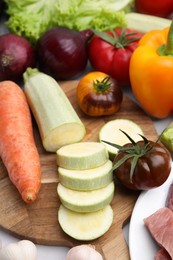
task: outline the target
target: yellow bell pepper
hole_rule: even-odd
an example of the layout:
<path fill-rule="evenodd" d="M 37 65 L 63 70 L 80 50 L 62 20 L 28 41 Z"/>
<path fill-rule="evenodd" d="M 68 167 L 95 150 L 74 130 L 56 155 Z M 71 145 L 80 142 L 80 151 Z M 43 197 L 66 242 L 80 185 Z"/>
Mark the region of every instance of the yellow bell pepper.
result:
<path fill-rule="evenodd" d="M 153 30 L 147 33 L 143 36 L 139 42 L 138 46 L 133 53 L 131 57 L 130 64 L 130 77 L 131 87 L 134 94 L 136 98 L 139 102 L 145 111 L 152 116 L 158 118 L 165 118 L 173 112 L 173 21 L 170 27 L 162 30 Z"/>

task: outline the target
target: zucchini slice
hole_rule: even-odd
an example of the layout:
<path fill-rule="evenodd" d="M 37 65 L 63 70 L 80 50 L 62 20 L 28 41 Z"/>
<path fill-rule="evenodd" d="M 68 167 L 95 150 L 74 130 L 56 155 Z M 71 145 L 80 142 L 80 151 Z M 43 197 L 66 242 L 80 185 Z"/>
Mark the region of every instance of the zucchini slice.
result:
<path fill-rule="evenodd" d="M 60 167 L 58 167 L 59 180 L 61 184 L 70 189 L 79 190 L 88 190 L 99 189 L 104 187 L 110 183 L 111 183 L 113 179 L 112 168 L 112 163 L 110 160 L 106 160 L 108 161 L 104 164 L 98 167 L 92 169 L 80 170 L 70 170 Z"/>
<path fill-rule="evenodd" d="M 81 240 L 86 241 L 93 240 L 101 236 L 107 232 L 113 222 L 113 211 L 112 206 L 108 205 L 103 209 L 94 212 L 86 213 L 80 213 L 72 211 L 68 209 L 61 204 L 58 211 L 58 217 L 59 223 L 64 232 L 70 236 L 78 240 Z"/>
<path fill-rule="evenodd" d="M 68 169 L 77 170 L 82 170 L 94 168 L 103 165 L 108 159 L 108 153 L 106 149 L 105 145 L 98 142 L 81 142 L 77 143 L 71 144 L 61 147 L 57 152 L 57 163 L 60 167 Z"/>
<path fill-rule="evenodd" d="M 115 187 L 114 182 L 112 182 L 103 188 L 95 190 L 87 191 L 82 191 L 72 190 L 65 187 L 60 183 L 58 184 L 57 188 L 57 192 L 61 201 L 62 204 L 67 208 L 74 211 L 79 212 L 91 212 L 96 211 L 102 209 L 112 202 L 112 200 L 114 195 L 114 191 Z"/>

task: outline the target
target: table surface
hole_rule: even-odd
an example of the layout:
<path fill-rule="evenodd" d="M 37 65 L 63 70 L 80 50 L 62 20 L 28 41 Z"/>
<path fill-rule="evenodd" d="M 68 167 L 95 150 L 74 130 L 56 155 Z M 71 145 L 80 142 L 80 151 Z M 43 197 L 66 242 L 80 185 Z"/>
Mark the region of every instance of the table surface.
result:
<path fill-rule="evenodd" d="M 65 247 L 55 246 L 48 246 L 36 245 L 37 247 L 38 252 L 38 256 L 37 260 L 53 260 L 57 259 L 60 260 L 64 260 L 66 259 L 66 255 L 69 249 L 70 248 Z M 162 132 L 167 125 L 172 121 L 172 117 L 168 117 L 168 118 L 161 120 L 152 119 L 158 134 Z M 3 245 L 18 241 L 18 239 L 5 232 L 1 230 L 0 231 L 0 246 L 2 242 L 2 246 Z M 127 224 L 124 228 L 124 235 L 127 242 L 128 244 L 128 232 L 129 224 Z M 125 91 L 126 96 L 127 95 L 136 102 L 136 101 L 129 89 L 128 89 L 126 90 Z"/>
<path fill-rule="evenodd" d="M 70 248 L 65 247 L 55 246 L 49 246 L 35 245 L 37 246 L 38 254 L 37 260 L 53 260 L 57 259 L 60 260 L 64 260 L 66 259 L 66 255 L 69 249 Z M 172 117 L 168 117 L 168 118 L 162 120 L 152 119 L 158 134 L 160 134 L 164 129 L 164 128 L 168 126 L 168 125 L 173 119 Z M 14 237 L 7 233 L 2 230 L 0 230 L 0 246 L 3 245 L 9 244 L 10 243 L 20 241 L 15 237 Z M 134 102 L 137 102 L 135 98 L 132 93 L 131 94 L 130 88 L 128 88 L 124 90 L 124 94 L 128 95 Z M 0 34 L 3 34 L 8 32 L 7 28 L 4 26 L 3 21 L 3 17 L 0 24 Z M 128 228 L 129 224 L 127 224 L 124 228 L 124 235 L 127 242 L 128 244 Z M 89 70 L 87 67 L 86 72 Z"/>

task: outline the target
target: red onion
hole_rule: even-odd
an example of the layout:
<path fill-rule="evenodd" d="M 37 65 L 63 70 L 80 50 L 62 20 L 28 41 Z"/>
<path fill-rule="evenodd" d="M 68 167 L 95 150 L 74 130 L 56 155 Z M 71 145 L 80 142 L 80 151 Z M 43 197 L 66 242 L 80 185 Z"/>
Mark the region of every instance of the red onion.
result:
<path fill-rule="evenodd" d="M 1 35 L 0 38 L 0 81 L 6 80 L 10 80 L 17 81 L 21 79 L 22 79 L 22 75 L 25 71 L 27 67 L 33 67 L 35 64 L 35 54 L 34 49 L 30 43 L 24 38 L 15 34 L 7 33 L 8 34 Z"/>
<path fill-rule="evenodd" d="M 87 50 L 87 40 L 91 37 L 92 33 L 91 30 L 85 30 L 80 32 L 64 27 L 55 27 L 45 32 L 39 40 L 37 46 L 37 51 L 39 67 L 40 70 L 50 75 L 56 79 L 66 80 L 79 75 L 85 68 L 87 64 L 88 59 Z"/>

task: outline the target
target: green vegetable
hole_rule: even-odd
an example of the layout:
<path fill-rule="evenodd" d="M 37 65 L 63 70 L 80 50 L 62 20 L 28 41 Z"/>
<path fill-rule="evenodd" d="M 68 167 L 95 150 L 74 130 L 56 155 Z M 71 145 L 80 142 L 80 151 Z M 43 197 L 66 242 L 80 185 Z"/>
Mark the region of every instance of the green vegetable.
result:
<path fill-rule="evenodd" d="M 161 141 L 167 148 L 172 154 L 173 150 L 173 121 L 163 132 L 161 136 L 161 140 L 160 138 Z"/>
<path fill-rule="evenodd" d="M 44 0 L 15 0 L 17 1 L 9 0 L 5 0 L 7 7 L 7 12 L 9 16 L 7 23 L 8 28 L 13 32 L 24 37 L 25 37 L 33 43 L 35 43 L 42 34 L 50 28 L 57 25 L 66 27 L 77 30 L 81 30 L 91 28 L 99 30 L 110 30 L 110 28 L 120 27 L 126 25 L 125 13 L 130 11 L 134 3 L 134 0 L 117 0 L 115 1 L 109 0 L 48 0 L 50 1 Z"/>
<path fill-rule="evenodd" d="M 115 143 L 119 145 L 123 145 L 127 143 L 129 143 L 129 141 L 126 135 L 123 134 L 120 130 L 120 129 L 127 132 L 132 138 L 133 140 L 137 141 L 142 140 L 140 134 L 144 135 L 143 131 L 140 126 L 136 123 L 128 119 L 115 119 L 110 121 L 109 121 L 102 126 L 99 133 L 99 141 L 102 142 L 102 140 L 106 141 L 110 142 L 111 143 Z M 108 144 L 105 144 L 108 151 L 110 160 L 114 160 L 115 156 L 118 152 L 118 149 Z"/>
<path fill-rule="evenodd" d="M 113 198 L 114 194 L 115 186 L 113 180 L 112 182 L 103 188 L 94 190 L 87 191 L 83 191 L 73 190 L 64 187 L 60 182 L 57 187 L 57 192 L 61 201 L 62 204 L 67 208 L 76 212 L 93 212 L 104 208 L 109 204 L 110 204 Z"/>
<path fill-rule="evenodd" d="M 62 146 L 73 143 L 78 142 L 82 140 L 86 133 L 85 127 L 62 89 L 54 79 L 46 74 L 42 73 L 35 69 L 28 68 L 24 74 L 24 91 L 26 95 L 29 105 L 37 123 L 42 141 L 42 143 L 46 151 L 55 152 Z"/>
<path fill-rule="evenodd" d="M 112 162 L 108 159 L 105 164 L 101 165 L 101 166 L 90 169 L 82 170 L 69 170 L 64 168 L 58 167 L 58 170 L 59 180 L 61 184 L 70 189 L 81 190 L 88 190 L 99 189 L 104 187 L 110 183 L 113 179 L 113 175 L 111 170 L 112 168 Z"/>
<path fill-rule="evenodd" d="M 127 13 L 125 16 L 127 21 L 128 27 L 128 28 L 139 31 L 143 33 L 145 33 L 152 30 L 158 29 L 160 30 L 170 26 L 171 22 L 171 20 L 169 19 L 159 17 L 150 15 L 143 14 L 137 13 L 131 12 L 133 13 Z"/>
<path fill-rule="evenodd" d="M 70 236 L 78 240 L 89 241 L 89 240 L 93 240 L 101 236 L 106 232 L 108 231 L 113 222 L 113 211 L 112 206 L 108 205 L 103 209 L 94 212 L 86 213 L 81 213 L 72 211 L 68 209 L 61 204 L 58 210 L 58 217 L 59 223 L 61 227 L 64 231 L 66 233 Z"/>
<path fill-rule="evenodd" d="M 71 170 L 83 170 L 90 169 L 101 166 L 102 165 L 108 160 L 108 153 L 104 144 L 97 142 L 78 142 L 80 143 L 75 143 L 67 145 L 65 145 L 58 150 L 57 151 L 57 163 L 60 167 L 65 168 Z"/>

